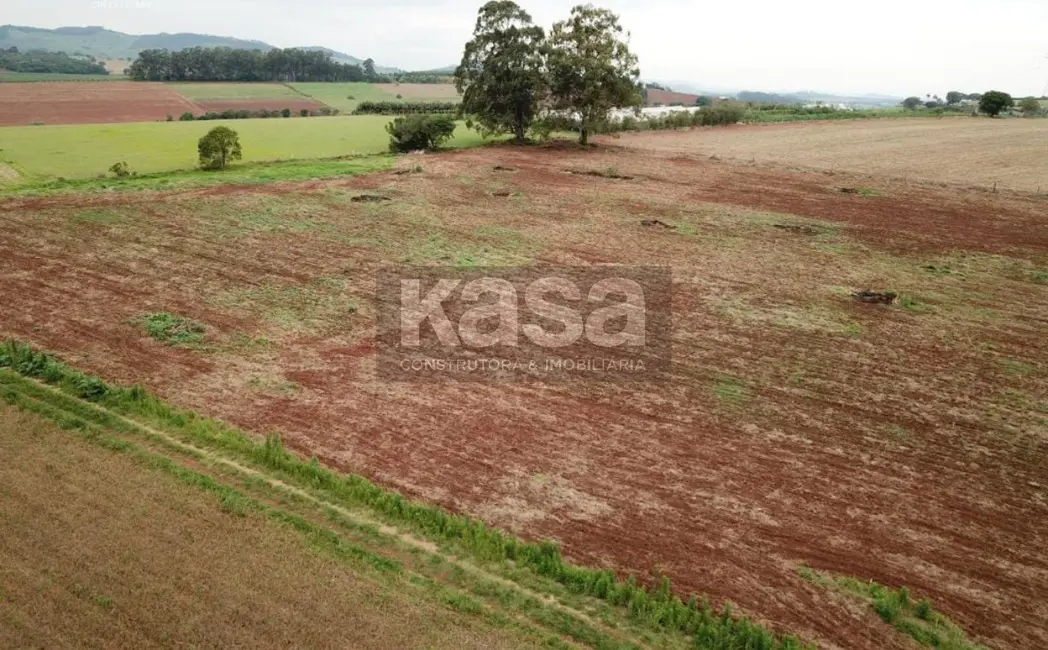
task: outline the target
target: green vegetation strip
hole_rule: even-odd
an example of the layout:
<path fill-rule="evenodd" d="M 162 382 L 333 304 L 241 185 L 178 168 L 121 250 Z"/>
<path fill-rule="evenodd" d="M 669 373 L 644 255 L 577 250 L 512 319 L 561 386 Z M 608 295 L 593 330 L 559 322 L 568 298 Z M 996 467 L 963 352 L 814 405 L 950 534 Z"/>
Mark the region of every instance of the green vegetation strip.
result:
<path fill-rule="evenodd" d="M 895 590 L 872 581 L 866 582 L 847 576 L 837 576 L 800 566 L 797 572 L 806 580 L 826 588 L 844 593 L 854 598 L 868 602 L 881 619 L 921 645 L 942 650 L 986 650 L 985 646 L 969 641 L 963 630 L 946 617 L 933 609 L 931 603 L 925 599 L 914 601 L 906 587 Z"/>
<path fill-rule="evenodd" d="M 366 507 L 388 521 L 462 551 L 483 562 L 509 562 L 560 584 L 572 593 L 594 597 L 623 608 L 628 617 L 659 631 L 678 632 L 691 636 L 696 647 L 713 650 L 737 648 L 760 650 L 790 650 L 806 647 L 793 636 L 778 636 L 745 618 L 733 618 L 730 603 L 717 613 L 706 601 L 693 596 L 687 603 L 672 595 L 669 580 L 664 578 L 649 590 L 632 579 L 618 580 L 613 571 L 599 571 L 566 563 L 557 545 L 551 542 L 532 543 L 519 540 L 471 518 L 451 514 L 435 507 L 405 499 L 402 495 L 381 488 L 354 474 L 339 475 L 323 467 L 314 459 L 305 461 L 288 452 L 277 435 L 268 435 L 264 442 L 255 442 L 244 433 L 225 424 L 168 405 L 140 387 L 116 387 L 78 371 L 26 345 L 11 340 L 0 347 L 0 367 L 49 384 L 65 395 L 97 404 L 122 416 L 138 418 L 198 445 L 276 474 L 289 484 L 324 496 L 332 502 L 355 508 Z M 119 431 L 120 422 L 107 422 Z M 111 421 L 121 420 L 109 415 Z"/>
<path fill-rule="evenodd" d="M 359 568 L 368 568 L 400 577 L 432 594 L 445 605 L 460 612 L 483 616 L 502 626 L 512 626 L 534 633 L 530 626 L 490 609 L 459 589 L 517 610 L 556 633 L 601 650 L 617 650 L 638 648 L 633 643 L 612 638 L 565 611 L 556 611 L 534 597 L 524 596 L 521 590 L 472 577 L 468 581 L 455 566 L 451 587 L 424 575 L 407 575 L 401 563 L 347 542 L 334 532 L 286 509 L 268 506 L 204 474 L 184 468 L 167 456 L 150 452 L 110 432 L 146 438 L 155 446 L 205 464 L 208 459 L 205 455 L 163 437 L 103 408 L 37 383 L 7 369 L 0 368 L 0 399 L 23 410 L 48 418 L 64 429 L 77 431 L 86 440 L 113 452 L 126 453 L 151 468 L 166 472 L 180 480 L 216 496 L 222 510 L 236 516 L 259 513 L 304 535 L 312 547 Z M 345 519 L 331 508 L 324 513 L 329 521 L 373 543 L 379 541 L 386 551 L 394 541 L 374 529 Z M 290 502 L 302 502 L 292 493 L 270 494 L 266 498 L 285 506 Z M 447 571 L 447 567 L 438 555 L 425 561 L 433 571 Z M 265 479 L 254 477 L 245 481 L 245 486 L 256 490 L 261 486 L 273 488 Z M 568 647 L 558 636 L 546 638 L 546 646 Z"/>

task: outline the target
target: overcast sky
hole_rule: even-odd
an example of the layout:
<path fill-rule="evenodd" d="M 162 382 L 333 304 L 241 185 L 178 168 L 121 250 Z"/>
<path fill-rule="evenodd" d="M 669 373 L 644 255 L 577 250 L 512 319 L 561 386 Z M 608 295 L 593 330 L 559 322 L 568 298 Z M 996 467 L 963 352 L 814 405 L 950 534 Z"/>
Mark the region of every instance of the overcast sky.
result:
<path fill-rule="evenodd" d="M 603 0 L 594 3 L 616 11 L 631 34 L 644 79 L 686 83 L 706 89 L 802 90 L 903 95 L 999 89 L 1018 95 L 1042 94 L 1048 82 L 1048 0 L 876 0 L 868 3 L 843 0 L 752 0 L 689 2 L 662 0 Z M 98 25 L 129 33 L 196 32 L 261 40 L 277 46 L 320 45 L 402 69 L 426 69 L 456 63 L 471 32 L 480 0 L 0 0 L 0 22 L 44 27 Z M 573 1 L 526 0 L 520 4 L 544 27 L 567 16 Z"/>

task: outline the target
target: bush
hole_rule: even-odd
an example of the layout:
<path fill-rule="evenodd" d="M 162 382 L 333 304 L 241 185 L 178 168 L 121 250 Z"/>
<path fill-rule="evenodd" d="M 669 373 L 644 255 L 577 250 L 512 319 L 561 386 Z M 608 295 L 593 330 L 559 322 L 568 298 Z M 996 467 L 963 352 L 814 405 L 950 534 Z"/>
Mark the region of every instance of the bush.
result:
<path fill-rule="evenodd" d="M 238 134 L 233 130 L 224 126 L 217 126 L 200 139 L 198 143 L 199 164 L 202 169 L 214 170 L 225 168 L 230 161 L 242 159 L 242 151 Z"/>
<path fill-rule="evenodd" d="M 195 119 L 193 114 L 190 112 L 185 112 L 180 116 L 179 121 L 192 121 Z"/>
<path fill-rule="evenodd" d="M 422 113 L 429 114 L 450 114 L 457 113 L 460 104 L 452 102 L 400 102 L 384 101 L 380 102 L 370 101 L 364 101 L 359 104 L 353 113 L 360 115 L 366 114 L 399 115 Z"/>
<path fill-rule="evenodd" d="M 421 150 L 436 150 L 453 135 L 456 127 L 454 120 L 448 116 L 412 115 L 405 117 L 399 117 L 387 125 L 386 129 L 390 136 L 389 148 L 391 152 L 399 153 Z"/>
<path fill-rule="evenodd" d="M 403 98 L 402 95 L 403 94 L 397 94 L 396 97 L 396 99 L 401 100 Z"/>
<path fill-rule="evenodd" d="M 131 176 L 132 172 L 127 163 L 122 161 L 114 164 L 107 170 L 118 178 L 125 178 Z"/>
<path fill-rule="evenodd" d="M 284 108 L 281 112 L 282 117 L 287 118 L 291 117 L 291 110 L 288 108 Z"/>
<path fill-rule="evenodd" d="M 171 122 L 173 121 L 173 117 L 171 114 L 167 114 L 166 116 L 166 120 L 167 122 Z"/>
<path fill-rule="evenodd" d="M 301 117 L 309 117 L 310 113 L 309 109 L 308 109 L 302 108 L 304 109 L 300 109 L 299 113 Z"/>
<path fill-rule="evenodd" d="M 704 109 L 700 112 L 703 117 L 702 122 L 703 126 L 709 126 L 728 125 L 735 124 L 742 120 L 745 114 L 745 110 L 741 105 L 724 102 L 708 109 Z"/>

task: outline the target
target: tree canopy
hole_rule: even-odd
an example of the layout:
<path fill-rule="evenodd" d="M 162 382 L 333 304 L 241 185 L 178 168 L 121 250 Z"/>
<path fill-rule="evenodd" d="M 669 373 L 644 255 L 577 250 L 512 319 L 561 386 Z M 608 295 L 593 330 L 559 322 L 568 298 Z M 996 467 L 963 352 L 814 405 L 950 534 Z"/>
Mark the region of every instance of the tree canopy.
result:
<path fill-rule="evenodd" d="M 466 44 L 462 60 L 455 72 L 455 86 L 463 95 L 462 110 L 484 136 L 511 132 L 518 141 L 523 140 L 539 109 L 539 103 L 546 91 L 547 83 L 543 68 L 544 29 L 533 24 L 531 16 L 511 0 L 493 0 L 480 7 L 472 39 Z"/>
<path fill-rule="evenodd" d="M 327 52 L 296 49 L 275 49 L 267 51 L 235 49 L 224 47 L 209 48 L 196 47 L 173 52 L 155 49 L 143 50 L 129 68 L 129 77 L 141 81 L 269 81 L 292 82 L 357 82 L 365 80 L 365 72 L 360 66 L 335 62 Z"/>
<path fill-rule="evenodd" d="M 63 52 L 53 52 L 42 50 L 30 50 L 26 52 L 20 52 L 17 47 L 12 47 L 5 50 L 0 50 L 0 67 L 14 72 L 29 73 L 52 73 L 106 75 L 110 73 L 105 67 L 91 58 L 83 58 L 71 57 Z"/>
<path fill-rule="evenodd" d="M 924 103 L 920 98 L 915 96 L 911 96 L 903 100 L 902 106 L 910 110 L 915 110 Z"/>
<path fill-rule="evenodd" d="M 591 128 L 608 119 L 611 110 L 617 108 L 640 107 L 642 100 L 637 57 L 630 50 L 617 16 L 608 10 L 587 5 L 573 7 L 569 19 L 555 24 L 547 45 L 547 56 L 551 96 L 555 108 L 576 113 L 580 123 L 580 142 L 585 145 Z"/>
<path fill-rule="evenodd" d="M 198 147 L 199 163 L 201 168 L 211 170 L 224 169 L 230 161 L 242 159 L 242 150 L 237 132 L 225 126 L 217 126 L 210 131 L 198 141 Z"/>
<path fill-rule="evenodd" d="M 979 102 L 979 111 L 992 117 L 996 117 L 1004 110 L 1010 108 L 1014 105 L 1014 100 L 1009 94 L 999 91 L 990 91 L 983 94 Z"/>

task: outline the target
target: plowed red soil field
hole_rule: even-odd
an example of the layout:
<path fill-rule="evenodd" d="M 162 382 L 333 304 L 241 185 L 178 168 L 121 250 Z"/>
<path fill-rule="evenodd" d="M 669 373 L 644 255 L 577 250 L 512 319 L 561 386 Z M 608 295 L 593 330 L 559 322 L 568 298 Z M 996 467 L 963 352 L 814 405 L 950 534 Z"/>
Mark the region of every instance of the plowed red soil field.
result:
<path fill-rule="evenodd" d="M 44 82 L 0 84 L 0 126 L 27 125 L 35 123 L 62 124 L 107 123 L 162 120 L 169 114 L 176 117 L 185 112 L 200 113 L 199 108 L 164 84 L 141 82 L 115 82 L 79 83 Z"/>
<path fill-rule="evenodd" d="M 533 538 L 556 538 L 571 558 L 646 578 L 656 571 L 668 575 L 683 595 L 695 591 L 827 648 L 915 648 L 870 609 L 800 578 L 799 564 L 911 589 L 991 648 L 1040 650 L 1048 644 L 1048 210 L 1043 199 L 778 169 L 607 146 L 589 151 L 563 147 L 491 148 L 424 157 L 422 173 L 246 187 L 16 199 L 0 202 L 0 333 L 32 342 L 112 381 L 144 383 L 172 401 L 259 432 L 280 431 L 298 452 Z M 666 384 L 628 388 L 604 384 L 394 384 L 374 378 L 373 277 L 389 262 L 428 264 L 660 264 L 673 266 L 673 371 Z M 133 319 L 164 310 L 204 322 L 210 341 L 201 349 L 171 348 L 149 338 Z M 851 290 L 897 290 L 905 299 L 892 307 L 857 303 Z M 364 191 L 393 199 L 373 204 L 350 200 Z M 613 171 L 628 181 L 577 173 Z M 660 220 L 672 228 L 644 227 L 641 220 Z M 843 193 L 861 183 L 876 193 Z"/>

